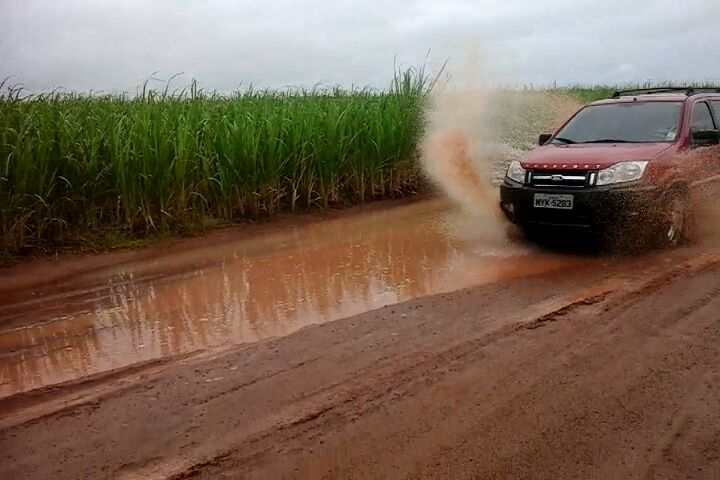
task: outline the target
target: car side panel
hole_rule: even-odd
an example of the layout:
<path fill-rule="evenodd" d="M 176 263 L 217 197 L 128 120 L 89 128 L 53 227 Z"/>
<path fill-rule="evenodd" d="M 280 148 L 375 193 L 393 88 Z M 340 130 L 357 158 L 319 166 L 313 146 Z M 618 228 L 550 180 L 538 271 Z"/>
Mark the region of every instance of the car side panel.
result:
<path fill-rule="evenodd" d="M 699 202 L 704 205 L 711 205 L 720 202 L 720 146 L 697 147 L 689 146 L 687 157 L 688 163 L 687 167 L 693 178 L 691 184 L 692 190 L 694 195 Z M 714 128 L 720 129 L 720 98 L 713 105 L 713 101 L 700 100 L 693 102 L 693 108 L 705 108 L 701 106 L 706 103 L 710 108 L 713 119 Z M 693 126 L 688 125 L 688 130 Z"/>

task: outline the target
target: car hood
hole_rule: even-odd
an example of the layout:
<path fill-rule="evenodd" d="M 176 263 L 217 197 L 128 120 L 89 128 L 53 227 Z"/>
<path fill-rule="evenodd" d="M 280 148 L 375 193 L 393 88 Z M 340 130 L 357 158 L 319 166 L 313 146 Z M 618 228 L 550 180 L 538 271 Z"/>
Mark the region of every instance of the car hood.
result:
<path fill-rule="evenodd" d="M 608 167 L 622 161 L 650 160 L 658 156 L 673 146 L 673 144 L 663 143 L 644 143 L 640 144 L 593 144 L 571 145 L 548 145 L 536 148 L 521 162 L 524 168 L 561 169 L 599 169 Z"/>

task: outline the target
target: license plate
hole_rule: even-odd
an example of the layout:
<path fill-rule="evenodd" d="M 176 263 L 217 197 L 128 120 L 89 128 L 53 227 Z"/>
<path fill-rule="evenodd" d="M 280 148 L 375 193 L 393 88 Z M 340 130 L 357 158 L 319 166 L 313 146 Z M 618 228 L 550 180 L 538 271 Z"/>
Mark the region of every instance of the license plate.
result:
<path fill-rule="evenodd" d="M 574 203 L 574 195 L 552 194 L 534 194 L 534 207 L 537 208 L 560 209 L 565 210 L 569 210 L 573 209 Z"/>

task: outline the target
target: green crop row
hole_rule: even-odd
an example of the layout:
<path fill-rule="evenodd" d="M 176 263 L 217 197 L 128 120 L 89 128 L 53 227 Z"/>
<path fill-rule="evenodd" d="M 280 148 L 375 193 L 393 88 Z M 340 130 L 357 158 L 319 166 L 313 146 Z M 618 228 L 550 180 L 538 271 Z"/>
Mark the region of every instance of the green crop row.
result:
<path fill-rule="evenodd" d="M 4 243 L 8 249 L 63 241 L 68 233 L 111 227 L 139 235 L 158 229 L 171 229 L 205 217 L 226 221 L 289 210 L 340 203 L 354 203 L 416 190 L 422 181 L 415 157 L 422 129 L 422 109 L 430 84 L 423 70 L 408 70 L 397 74 L 389 90 L 382 92 L 340 89 L 290 92 L 247 91 L 226 96 L 203 93 L 194 85 L 179 94 L 145 91 L 135 99 L 118 96 L 89 97 L 71 94 L 49 94 L 26 99 L 10 88 L 0 102 L 0 202 Z"/>

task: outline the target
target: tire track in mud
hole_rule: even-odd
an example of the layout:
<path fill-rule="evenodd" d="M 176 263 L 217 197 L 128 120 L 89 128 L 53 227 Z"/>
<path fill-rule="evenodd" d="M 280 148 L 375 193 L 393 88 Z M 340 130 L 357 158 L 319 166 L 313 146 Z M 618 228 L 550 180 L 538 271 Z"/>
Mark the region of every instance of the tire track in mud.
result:
<path fill-rule="evenodd" d="M 651 315 L 652 298 L 645 301 L 643 316 L 634 311 L 614 310 L 608 317 L 598 317 L 591 312 L 569 316 L 566 321 L 548 324 L 546 330 L 521 333 L 530 342 L 543 337 L 539 348 L 515 364 L 516 386 L 506 388 L 514 395 L 509 401 L 506 395 L 494 394 L 483 408 L 455 414 L 458 419 L 475 418 L 479 428 L 471 429 L 464 435 L 461 421 L 448 425 L 447 444 L 461 446 L 464 439 L 471 439 L 474 444 L 515 446 L 516 450 L 506 450 L 501 460 L 477 449 L 467 448 L 465 453 L 457 453 L 457 447 L 446 451 L 443 464 L 460 466 L 438 475 L 447 478 L 467 478 L 468 474 L 452 475 L 467 465 L 474 465 L 484 473 L 473 478 L 640 478 L 658 438 L 655 432 L 674 418 L 678 409 L 692 412 L 695 431 L 713 431 L 712 418 L 717 418 L 718 396 L 703 396 L 704 388 L 696 388 L 711 367 L 717 380 L 718 319 L 711 314 L 720 307 L 717 297 L 685 318 L 679 318 L 674 310 L 658 320 Z M 697 475 L 696 466 L 709 467 L 710 455 L 695 455 L 693 464 L 670 475 L 659 474 L 655 478 L 717 478 Z M 680 289 L 670 284 L 661 291 L 676 294 Z M 698 439 L 682 437 L 675 442 L 686 445 Z M 713 446 L 712 439 L 699 443 L 706 450 Z M 495 433 L 486 435 L 480 428 L 492 428 Z M 502 420 L 509 416 L 518 417 L 515 421 Z M 682 450 L 673 460 L 684 457 Z"/>
<path fill-rule="evenodd" d="M 121 395 L 137 387 L 138 383 L 154 373 L 162 371 L 164 367 L 186 361 L 199 356 L 202 352 L 193 352 L 185 354 L 137 363 L 130 366 L 93 375 L 76 380 L 10 396 L 0 400 L 0 433 L 19 425 L 36 423 L 53 416 L 72 415 L 77 410 L 98 405 L 104 400 Z"/>
<path fill-rule="evenodd" d="M 667 427 L 664 433 L 650 453 L 651 461 L 648 465 L 642 478 L 649 479 L 657 478 L 659 467 L 668 459 L 672 457 L 671 452 L 690 432 L 693 427 L 692 424 L 696 415 L 689 407 L 685 406 L 679 409 L 674 418 L 667 422 Z M 712 390 L 709 386 L 713 381 L 717 381 L 718 377 L 717 373 L 713 374 L 706 374 L 703 382 L 692 392 L 692 396 L 699 397 L 713 394 Z M 720 448 L 720 433 L 719 431 L 711 442 Z M 715 448 L 715 459 L 720 459 L 719 449 Z"/>
<path fill-rule="evenodd" d="M 598 314 L 622 307 L 628 308 L 652 293 L 678 279 L 698 274 L 716 267 L 720 262 L 720 255 L 706 254 L 686 261 L 679 265 L 674 266 L 668 270 L 656 275 L 649 280 L 642 279 L 631 281 L 623 285 L 618 283 L 617 279 L 606 281 L 590 291 L 599 290 L 598 294 L 591 294 L 556 310 L 528 322 L 521 322 L 519 328 L 535 329 L 541 327 L 546 323 L 560 320 L 569 314 L 585 308 L 596 307 L 593 311 Z"/>
<path fill-rule="evenodd" d="M 718 256 L 703 255 L 655 273 L 649 279 L 621 272 L 575 294 L 562 296 L 550 295 L 521 311 L 504 302 L 511 299 L 519 284 L 513 283 L 488 301 L 503 308 L 490 309 L 490 316 L 478 316 L 474 311 L 471 317 L 455 320 L 464 325 L 471 321 L 473 327 L 457 330 L 465 335 L 459 342 L 446 334 L 447 341 L 398 351 L 387 346 L 382 355 L 329 381 L 318 382 L 313 387 L 293 393 L 261 416 L 243 425 L 233 434 L 214 438 L 218 443 L 205 452 L 196 449 L 199 440 L 191 438 L 180 456 L 174 449 L 166 455 L 128 461 L 114 469 L 121 477 L 158 478 L 185 478 L 241 464 L 247 470 L 261 464 L 265 455 L 279 451 L 289 455 L 301 454 L 303 438 L 320 439 L 324 433 L 378 414 L 409 398 L 421 399 L 424 392 L 437 387 L 452 376 L 456 376 L 492 358 L 494 346 L 520 336 L 541 334 L 530 327 L 537 324 L 544 326 L 572 323 L 573 317 L 606 311 L 611 313 L 604 321 L 609 321 L 644 298 L 641 293 L 656 290 L 702 271 L 717 267 Z M 287 366 L 253 373 L 248 380 L 238 377 L 228 388 L 217 391 L 188 391 L 191 397 L 180 401 L 191 401 L 208 409 L 221 397 L 230 397 L 261 384 L 280 383 L 286 380 L 286 375 L 306 375 L 323 356 L 313 355 L 296 361 L 297 373 Z M 106 400 L 131 395 L 141 396 L 142 388 L 163 389 L 159 380 L 165 373 L 160 370 L 134 382 L 128 389 L 109 393 L 94 399 L 88 394 L 86 405 L 95 401 L 101 410 Z M 408 325 L 417 324 L 420 336 L 427 336 L 436 327 L 420 316 L 434 313 L 433 297 L 408 303 L 426 307 L 420 310 L 408 306 L 401 322 Z M 198 362 L 222 362 L 223 356 L 237 355 L 237 349 L 209 353 L 187 360 L 182 367 L 191 371 Z M 36 422 L 14 423 L 19 428 L 40 428 L 66 412 L 47 413 Z M 363 355 L 357 339 L 344 337 L 332 348 L 355 347 L 354 355 Z M 462 299 L 463 291 L 435 297 L 440 302 Z M 266 349 L 272 350 L 288 344 L 290 338 L 266 342 Z M 395 305 L 367 315 L 378 316 L 402 308 Z M 544 276 L 523 281 L 525 286 L 543 283 Z M 86 415 L 81 403 L 71 407 L 74 414 Z M 309 337 L 320 329 L 312 327 L 297 334 Z M 469 295 L 483 290 L 473 289 L 465 292 Z M 340 321 L 346 324 L 356 321 L 351 318 Z M 251 369 L 249 357 L 244 368 Z"/>
<path fill-rule="evenodd" d="M 453 418 L 477 418 L 477 413 L 483 414 L 489 410 L 499 409 L 506 413 L 495 416 L 496 420 L 502 422 L 500 419 L 533 409 L 533 397 L 537 403 L 549 404 L 553 410 L 560 410 L 552 413 L 560 416 L 563 409 L 562 405 L 566 405 L 569 412 L 577 411 L 566 418 L 572 424 L 577 423 L 592 431 L 595 427 L 594 422 L 587 419 L 588 411 L 584 408 L 588 403 L 592 409 L 594 401 L 590 398 L 570 399 L 565 400 L 575 400 L 567 403 L 558 395 L 558 389 L 566 389 L 580 381 L 576 375 L 585 375 L 591 378 L 596 374 L 592 370 L 597 367 L 597 359 L 588 363 L 586 357 L 593 358 L 593 353 L 587 353 L 597 349 L 596 345 L 606 345 L 602 348 L 617 349 L 616 345 L 621 344 L 623 340 L 618 339 L 614 341 L 610 335 L 596 335 L 600 338 L 594 339 L 595 335 L 587 332 L 593 330 L 598 333 L 597 328 L 604 332 L 614 332 L 631 324 L 634 319 L 634 312 L 621 308 L 614 310 L 610 316 L 598 318 L 594 315 L 594 309 L 587 310 L 581 305 L 578 309 L 572 312 L 566 318 L 569 322 L 556 322 L 551 330 L 568 333 L 576 332 L 578 339 L 574 339 L 575 334 L 568 338 L 570 345 L 578 345 L 572 349 L 578 357 L 566 357 L 565 348 L 561 347 L 557 350 L 546 352 L 538 352 L 538 358 L 526 358 L 517 365 L 515 373 L 510 372 L 511 377 L 515 375 L 522 377 L 525 371 L 534 371 L 538 362 L 548 364 L 557 373 L 563 374 L 559 380 L 544 378 L 548 373 L 540 369 L 541 376 L 530 380 L 520 381 L 518 387 L 520 391 L 514 391 L 514 399 L 518 399 L 527 394 L 531 397 L 524 402 L 512 401 L 509 405 L 505 403 L 499 403 L 494 394 L 487 397 L 485 401 L 478 400 L 477 405 L 482 405 L 478 412 L 466 415 L 462 415 L 457 412 L 453 412 Z M 643 373 L 636 384 L 632 380 L 632 376 L 614 381 L 621 386 L 613 386 L 612 381 L 603 382 L 599 379 L 593 380 L 612 389 L 622 391 L 627 388 L 626 394 L 619 398 L 613 399 L 617 404 L 618 413 L 609 417 L 596 416 L 597 422 L 605 422 L 625 416 L 626 418 L 620 421 L 620 425 L 629 425 L 647 418 L 647 413 L 643 417 L 643 412 L 651 412 L 658 407 L 655 395 L 640 401 L 647 401 L 649 407 L 654 404 L 653 408 L 634 408 L 632 403 L 647 396 L 647 392 L 657 390 L 658 383 L 663 384 L 663 377 L 671 377 L 681 375 L 687 370 L 692 378 L 692 372 L 696 370 L 695 359 L 702 358 L 711 361 L 716 358 L 717 348 L 702 347 L 702 342 L 699 350 L 693 350 L 691 355 L 684 354 L 682 349 L 678 350 L 672 357 L 679 370 L 669 370 L 660 376 L 651 370 Z M 693 304 L 698 308 L 682 308 L 668 313 L 663 320 L 672 330 L 651 341 L 660 344 L 670 340 L 681 345 L 687 337 L 688 333 L 699 327 L 704 331 L 708 328 L 715 328 L 714 335 L 701 335 L 700 338 L 706 338 L 705 345 L 709 345 L 710 339 L 719 339 L 717 319 L 709 319 L 708 314 L 719 306 L 717 299 L 713 292 L 718 291 L 715 287 L 708 295 L 702 294 L 701 301 L 694 300 Z M 521 421 L 520 425 L 528 429 L 518 433 L 519 438 L 525 437 L 539 433 L 548 433 L 541 444 L 552 442 L 553 437 L 562 438 L 564 430 L 556 430 L 554 434 L 544 431 L 540 432 L 534 431 L 532 423 L 522 425 Z M 457 438 L 465 427 L 461 420 L 445 428 L 449 433 L 449 443 L 456 445 L 462 445 L 464 440 Z M 482 372 L 485 368 L 481 367 L 482 363 L 492 362 L 492 357 L 484 357 L 485 362 L 478 362 L 474 364 L 467 363 L 465 367 L 476 374 L 467 373 L 464 379 L 471 384 L 476 383 L 478 371 Z M 632 364 L 632 355 L 636 355 L 632 350 L 641 350 L 632 348 L 624 355 L 622 351 L 615 350 L 615 356 L 607 356 L 605 361 L 621 365 L 628 360 Z M 499 471 L 481 478 L 514 478 L 527 476 L 527 471 L 523 474 L 504 471 Z M 421 476 L 426 477 L 459 478 L 447 472 L 440 474 L 436 471 L 436 475 L 431 475 L 424 471 L 422 476 L 417 472 L 409 477 L 415 478 Z M 579 474 L 575 477 L 616 478 L 627 478 L 626 474 L 610 475 L 598 473 L 595 475 Z M 671 293 L 676 293 L 680 290 L 675 282 L 665 284 L 667 288 L 660 291 Z M 465 440 L 467 444 L 477 443 L 483 435 L 469 435 Z M 518 331 L 517 337 L 524 336 L 529 339 L 538 336 L 536 332 L 531 332 Z M 689 312 L 701 321 L 697 326 L 690 316 L 682 318 L 683 312 Z M 444 463 L 452 463 L 452 456 L 438 455 Z M 547 473 L 539 476 L 545 478 L 558 478 L 562 475 L 558 471 L 555 476 Z M 571 365 L 588 365 L 573 374 Z M 494 439 L 501 443 L 507 443 L 506 434 Z M 562 458 L 562 451 L 552 453 L 553 458 Z M 703 443 L 703 448 L 708 449 L 713 445 L 712 441 Z M 708 296 L 713 297 L 714 305 L 710 305 L 705 300 Z M 523 453 L 523 457 L 530 458 L 532 450 Z M 645 306 L 653 300 L 652 296 L 644 300 Z M 438 407 L 431 403 L 425 406 L 431 409 Z M 580 436 L 577 440 L 583 444 L 587 441 Z M 499 385 L 505 385 L 510 381 L 506 378 Z M 679 478 L 685 475 L 677 474 L 670 478 Z M 682 282 L 689 277 L 677 277 Z M 466 408 L 465 403 L 457 406 L 462 409 Z M 421 458 L 427 458 L 427 452 L 423 452 Z M 536 475 L 544 470 L 532 470 Z M 508 336 L 504 340 L 511 340 L 514 336 Z M 655 360 L 655 364 L 661 365 L 663 362 Z M 417 410 L 422 411 L 422 407 L 414 406 Z M 702 315 L 694 315 L 703 309 Z M 548 333 L 542 333 L 543 337 L 547 338 Z M 433 438 L 432 442 L 437 444 L 437 439 Z M 638 438 L 637 444 L 643 445 Z M 419 394 L 415 399 L 423 398 Z M 565 471 L 565 475 L 570 475 L 569 471 Z M 621 463 L 616 458 L 617 466 Z M 478 423 L 482 429 L 483 422 Z M 715 272 L 715 280 L 719 276 Z M 631 290 L 630 295 L 637 292 Z M 678 403 L 683 399 L 680 395 Z M 702 327 L 703 323 L 710 326 Z M 489 447 L 494 442 L 488 442 Z M 702 271 L 709 270 L 702 267 Z M 467 409 L 473 411 L 472 406 Z M 513 412 L 513 403 L 516 410 Z M 398 474 L 396 478 L 403 477 Z M 556 335 L 554 332 L 548 335 Z M 694 335 L 690 338 L 698 338 Z M 494 352 L 498 353 L 497 347 Z M 508 402 L 506 397 L 503 401 Z M 651 346 L 650 351 L 655 348 Z"/>
<path fill-rule="evenodd" d="M 240 444 L 229 447 L 212 458 L 204 460 L 172 475 L 173 479 L 192 478 L 199 475 L 207 468 L 217 467 L 239 452 L 244 452 L 241 457 L 233 459 L 232 464 L 253 465 L 252 460 L 261 456 L 274 446 L 262 444 L 266 439 L 275 438 L 274 443 L 286 433 L 283 444 L 303 436 L 312 436 L 312 432 L 327 430 L 327 424 L 352 422 L 377 411 L 409 395 L 411 391 L 426 388 L 439 383 L 451 372 L 460 372 L 469 364 L 482 361 L 487 355 L 483 348 L 524 330 L 533 330 L 543 326 L 548 322 L 554 322 L 580 314 L 607 312 L 617 309 L 627 309 L 634 303 L 642 300 L 648 292 L 655 291 L 678 280 L 713 268 L 720 264 L 720 256 L 705 255 L 672 268 L 658 275 L 626 284 L 610 279 L 571 297 L 550 299 L 532 308 L 532 312 L 505 326 L 443 349 L 393 360 L 402 366 L 372 365 L 355 374 L 360 379 L 351 386 L 344 385 L 331 387 L 318 399 L 318 395 L 305 399 L 309 406 L 300 408 L 301 414 L 290 415 L 270 430 L 261 432 Z M 707 305 L 714 296 L 710 294 L 682 311 L 682 315 L 687 315 Z M 712 290 L 715 294 L 720 293 L 719 289 Z M 378 391 L 377 385 L 384 385 Z"/>

